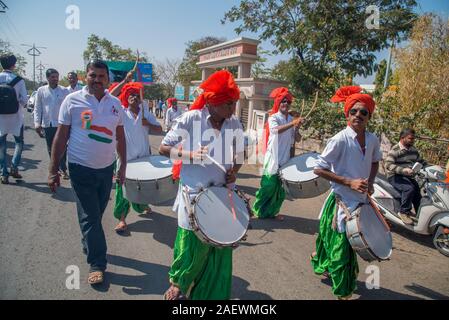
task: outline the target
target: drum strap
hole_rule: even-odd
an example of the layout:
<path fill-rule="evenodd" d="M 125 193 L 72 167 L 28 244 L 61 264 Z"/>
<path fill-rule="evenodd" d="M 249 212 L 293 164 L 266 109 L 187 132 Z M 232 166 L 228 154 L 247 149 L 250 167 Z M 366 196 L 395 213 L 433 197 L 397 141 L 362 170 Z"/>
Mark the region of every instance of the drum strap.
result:
<path fill-rule="evenodd" d="M 338 195 L 335 195 L 337 206 L 342 208 L 346 216 L 346 221 L 350 220 L 351 216 L 351 215 L 348 208 L 347 207 Z M 333 218 L 332 225 L 332 227 L 335 231 L 337 228 L 337 223 L 338 209 Z"/>

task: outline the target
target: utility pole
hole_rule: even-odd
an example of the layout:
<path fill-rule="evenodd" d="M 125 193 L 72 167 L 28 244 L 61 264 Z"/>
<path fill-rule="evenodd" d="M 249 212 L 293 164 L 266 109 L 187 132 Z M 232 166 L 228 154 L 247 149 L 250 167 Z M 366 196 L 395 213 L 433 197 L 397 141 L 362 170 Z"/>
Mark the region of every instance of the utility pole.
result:
<path fill-rule="evenodd" d="M 392 56 L 393 51 L 394 47 L 394 44 L 395 42 L 393 37 L 392 43 L 390 47 L 389 57 L 388 59 L 387 66 L 384 83 L 384 89 L 386 89 L 387 88 L 389 83 L 388 83 L 391 66 Z"/>
<path fill-rule="evenodd" d="M 40 85 L 43 81 L 43 70 L 45 70 L 45 66 L 44 66 L 41 61 L 37 67 L 36 65 L 36 68 L 39 72 L 39 83 Z"/>
<path fill-rule="evenodd" d="M 33 56 L 33 88 L 35 91 L 36 87 L 36 79 L 35 75 L 36 65 L 36 60 L 35 62 L 36 57 L 41 55 L 42 54 L 40 50 L 38 49 L 48 49 L 45 47 L 36 47 L 36 45 L 35 44 L 31 45 L 23 44 L 21 45 L 27 47 L 31 48 L 26 52 L 30 55 Z"/>
<path fill-rule="evenodd" d="M 4 10 L 9 9 L 4 2 L 0 0 L 0 13 L 5 13 L 6 11 Z"/>

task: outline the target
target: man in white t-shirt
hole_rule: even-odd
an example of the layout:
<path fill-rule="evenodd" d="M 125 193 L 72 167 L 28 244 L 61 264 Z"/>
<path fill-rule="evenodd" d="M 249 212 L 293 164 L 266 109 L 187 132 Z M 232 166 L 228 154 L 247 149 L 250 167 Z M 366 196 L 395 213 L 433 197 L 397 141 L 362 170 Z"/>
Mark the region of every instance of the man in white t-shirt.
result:
<path fill-rule="evenodd" d="M 87 86 L 80 91 L 68 95 L 61 105 L 59 116 L 59 127 L 53 144 L 48 183 L 54 193 L 60 184 L 58 172 L 59 163 L 67 145 L 67 151 L 71 184 L 75 192 L 79 222 L 82 234 L 83 251 L 87 256 L 87 262 L 90 266 L 88 281 L 91 285 L 103 283 L 107 263 L 106 256 L 107 249 L 105 236 L 101 222 L 104 211 L 108 203 L 112 186 L 114 163 L 117 154 L 121 164 L 116 175 L 118 183 L 123 184 L 126 172 L 126 144 L 123 123 L 123 111 L 119 99 L 110 95 L 106 89 L 109 82 L 109 70 L 105 63 L 97 60 L 89 63 L 86 68 L 87 76 Z"/>
<path fill-rule="evenodd" d="M 170 131 L 174 123 L 174 121 L 182 115 L 182 109 L 178 107 L 176 98 L 169 98 L 167 101 L 168 105 L 168 109 L 166 113 L 165 122 L 166 128 L 166 132 Z"/>
<path fill-rule="evenodd" d="M 151 152 L 148 135 L 150 130 L 157 134 L 162 132 L 162 127 L 151 112 L 145 108 L 140 98 L 140 92 L 143 88 L 142 83 L 131 82 L 124 85 L 119 96 L 124 110 L 124 126 L 127 149 L 127 161 L 129 161 L 151 155 Z M 121 185 L 117 183 L 116 187 L 114 211 L 114 217 L 120 221 L 114 230 L 118 233 L 124 233 L 127 229 L 126 218 L 132 206 L 136 212 L 146 214 L 151 213 L 150 207 L 146 204 L 130 203 L 123 195 L 123 190 Z"/>

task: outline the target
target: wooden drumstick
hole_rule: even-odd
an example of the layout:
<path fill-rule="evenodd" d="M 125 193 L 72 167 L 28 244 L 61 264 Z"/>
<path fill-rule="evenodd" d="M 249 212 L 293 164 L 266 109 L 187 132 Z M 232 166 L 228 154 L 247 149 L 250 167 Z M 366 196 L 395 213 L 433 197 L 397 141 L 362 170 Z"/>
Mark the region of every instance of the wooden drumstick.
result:
<path fill-rule="evenodd" d="M 311 111 L 310 109 L 309 113 L 303 118 L 306 119 L 309 117 L 316 107 L 318 101 L 319 91 L 317 91 L 315 96 L 315 100 L 313 105 L 312 106 Z"/>
<path fill-rule="evenodd" d="M 378 217 L 384 225 L 389 232 L 390 230 L 390 228 L 387 223 L 380 211 L 379 209 L 372 199 L 372 198 L 369 194 L 368 197 L 369 201 L 375 212 Z"/>

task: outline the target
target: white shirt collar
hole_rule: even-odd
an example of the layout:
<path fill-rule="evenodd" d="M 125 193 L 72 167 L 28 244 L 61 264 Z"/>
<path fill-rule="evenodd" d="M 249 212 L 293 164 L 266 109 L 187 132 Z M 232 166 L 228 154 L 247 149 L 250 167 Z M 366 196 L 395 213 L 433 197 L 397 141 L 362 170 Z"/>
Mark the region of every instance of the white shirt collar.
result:
<path fill-rule="evenodd" d="M 89 93 L 89 90 L 87 85 L 81 89 L 81 91 L 84 97 L 86 98 L 90 96 L 92 97 L 96 97 L 95 96 Z M 107 97 L 111 96 L 110 95 L 109 91 L 107 90 L 105 90 L 105 96 L 102 98 Z"/>

